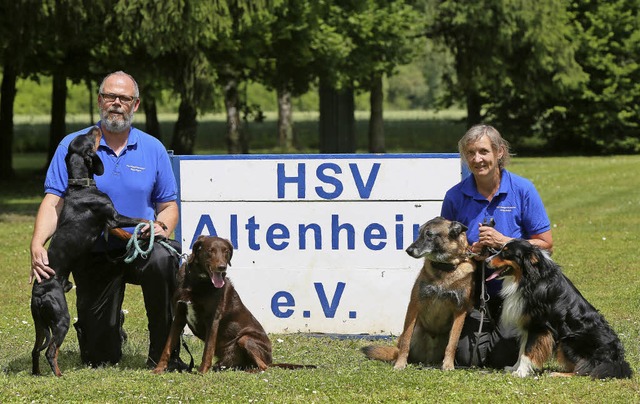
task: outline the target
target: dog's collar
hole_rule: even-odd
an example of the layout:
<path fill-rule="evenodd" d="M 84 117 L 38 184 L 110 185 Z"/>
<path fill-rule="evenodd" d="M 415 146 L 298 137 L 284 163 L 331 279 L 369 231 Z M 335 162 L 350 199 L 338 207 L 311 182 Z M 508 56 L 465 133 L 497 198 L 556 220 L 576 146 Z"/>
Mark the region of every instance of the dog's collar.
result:
<path fill-rule="evenodd" d="M 96 186 L 95 180 L 90 178 L 80 178 L 78 179 L 69 179 L 68 182 L 69 185 L 81 186 L 85 187 Z"/>
<path fill-rule="evenodd" d="M 451 264 L 452 263 L 439 262 L 431 261 L 431 266 L 435 269 L 443 271 L 452 271 L 456 269 L 457 265 Z"/>

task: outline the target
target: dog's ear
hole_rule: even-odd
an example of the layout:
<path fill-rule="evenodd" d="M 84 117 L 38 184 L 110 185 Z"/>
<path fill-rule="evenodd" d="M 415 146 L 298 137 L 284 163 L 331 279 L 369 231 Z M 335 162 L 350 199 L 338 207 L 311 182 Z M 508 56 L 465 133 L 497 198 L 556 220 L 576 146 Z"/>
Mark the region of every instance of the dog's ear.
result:
<path fill-rule="evenodd" d="M 204 235 L 200 235 L 196 240 L 192 247 L 192 251 L 190 255 L 187 260 L 189 264 L 194 264 L 192 263 L 197 262 L 197 258 L 199 251 L 202 247 L 203 242 L 207 236 Z"/>
<path fill-rule="evenodd" d="M 543 267 L 543 259 L 542 254 L 540 249 L 530 243 L 526 243 L 529 245 L 522 250 L 522 255 L 521 260 L 526 268 L 525 272 L 532 281 L 536 281 L 540 278 L 541 272 L 544 268 Z"/>
<path fill-rule="evenodd" d="M 90 130 L 86 135 L 91 142 L 91 148 L 87 155 L 90 157 L 91 163 L 91 170 L 93 174 L 99 176 L 103 175 L 104 171 L 104 166 L 102 161 L 98 155 L 97 156 L 97 152 L 102 136 L 102 132 L 98 126 L 93 126 Z"/>
<path fill-rule="evenodd" d="M 449 231 L 449 237 L 453 239 L 457 239 L 462 233 L 467 231 L 468 227 L 461 223 L 456 221 L 453 221 L 450 226 Z"/>
<path fill-rule="evenodd" d="M 232 244 L 229 240 L 225 239 L 226 244 L 227 242 L 228 248 L 228 252 L 227 263 L 230 267 L 231 265 L 231 259 L 233 255 L 233 251 L 234 249 Z"/>
<path fill-rule="evenodd" d="M 103 175 L 104 171 L 104 166 L 102 161 L 99 156 L 95 153 L 91 156 L 92 166 L 92 170 L 93 174 L 99 176 Z"/>

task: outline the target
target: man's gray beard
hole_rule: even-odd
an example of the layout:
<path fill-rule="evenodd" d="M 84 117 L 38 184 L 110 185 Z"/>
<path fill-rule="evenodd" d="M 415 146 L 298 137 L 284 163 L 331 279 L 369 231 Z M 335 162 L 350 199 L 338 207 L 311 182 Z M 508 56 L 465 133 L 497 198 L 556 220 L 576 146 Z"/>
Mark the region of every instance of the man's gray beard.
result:
<path fill-rule="evenodd" d="M 115 118 L 110 118 L 108 112 L 104 111 L 101 111 L 101 115 L 102 123 L 103 128 L 109 132 L 116 133 L 122 133 L 129 130 L 133 121 L 133 114 L 128 115 L 126 114 L 122 115 L 123 119 L 122 120 Z"/>

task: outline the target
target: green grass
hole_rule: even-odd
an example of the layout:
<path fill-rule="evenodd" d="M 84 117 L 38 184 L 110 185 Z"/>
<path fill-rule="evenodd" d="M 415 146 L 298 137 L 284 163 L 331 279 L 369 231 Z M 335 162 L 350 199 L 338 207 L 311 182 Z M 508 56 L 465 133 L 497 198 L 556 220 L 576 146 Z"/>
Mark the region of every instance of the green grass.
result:
<path fill-rule="evenodd" d="M 389 364 L 365 360 L 358 348 L 372 342 L 359 339 L 343 340 L 303 335 L 272 335 L 275 361 L 317 364 L 318 369 L 295 371 L 271 369 L 263 373 L 225 372 L 218 373 L 153 375 L 144 368 L 147 345 L 146 323 L 140 287 L 128 286 L 124 307 L 128 312 L 125 327 L 130 336 L 119 366 L 95 370 L 81 366 L 75 331 L 70 331 L 60 353 L 64 378 L 53 378 L 43 362 L 44 377 L 36 378 L 30 375 L 30 353 L 33 341 L 33 327 L 29 307 L 30 286 L 28 282 L 29 255 L 28 250 L 34 217 L 41 195 L 42 174 L 33 169 L 43 165 L 43 154 L 19 154 L 15 162 L 20 180 L 4 185 L 0 198 L 0 295 L 3 299 L 0 320 L 0 402 L 160 402 L 317 402 L 474 402 L 625 403 L 640 402 L 640 275 L 640 254 L 638 250 L 640 222 L 640 182 L 637 178 L 640 156 L 593 158 L 515 158 L 510 169 L 533 180 L 541 193 L 554 227 L 555 258 L 587 299 L 602 312 L 619 335 L 626 349 L 627 358 L 636 373 L 631 380 L 593 381 L 587 378 L 551 378 L 546 374 L 533 378 L 519 379 L 498 371 L 460 370 L 449 372 L 410 366 L 403 371 L 393 371 Z M 202 352 L 202 342 L 188 338 L 197 365 Z M 76 313 L 74 292 L 68 294 L 72 316 Z M 390 340 L 375 342 L 382 344 L 395 342 Z"/>

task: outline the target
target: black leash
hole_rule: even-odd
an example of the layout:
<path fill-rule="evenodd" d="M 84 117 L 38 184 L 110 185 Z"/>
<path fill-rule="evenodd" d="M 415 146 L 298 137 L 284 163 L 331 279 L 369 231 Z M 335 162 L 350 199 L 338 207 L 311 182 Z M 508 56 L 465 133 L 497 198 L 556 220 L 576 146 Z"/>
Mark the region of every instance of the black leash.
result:
<path fill-rule="evenodd" d="M 472 352 L 471 364 L 475 366 L 479 365 L 479 351 L 478 347 L 480 342 L 480 336 L 482 333 L 485 317 L 495 326 L 488 310 L 487 309 L 487 305 L 488 295 L 485 288 L 486 270 L 486 263 L 484 259 L 481 262 L 481 283 L 480 304 L 479 308 L 480 316 L 479 326 L 476 337 L 474 346 Z M 495 226 L 495 221 L 493 217 L 484 219 L 483 225 L 493 227 Z M 488 252 L 492 252 L 490 248 L 486 247 L 482 255 L 484 256 Z"/>
<path fill-rule="evenodd" d="M 475 366 L 479 366 L 479 351 L 478 347 L 480 342 L 480 336 L 482 333 L 484 322 L 485 315 L 492 323 L 493 321 L 487 309 L 487 297 L 485 287 L 485 265 L 484 260 L 481 265 L 481 276 L 482 274 L 481 284 L 480 305 L 478 310 L 480 314 L 479 326 L 472 351 L 471 365 Z"/>
<path fill-rule="evenodd" d="M 194 360 L 193 355 L 192 355 L 184 338 L 184 334 L 182 334 L 181 337 L 181 341 L 182 345 L 188 354 L 189 354 L 190 358 L 189 366 L 187 371 L 190 372 L 191 372 L 194 367 Z"/>

